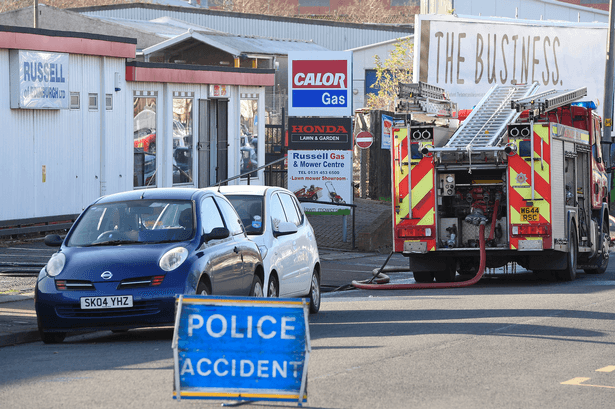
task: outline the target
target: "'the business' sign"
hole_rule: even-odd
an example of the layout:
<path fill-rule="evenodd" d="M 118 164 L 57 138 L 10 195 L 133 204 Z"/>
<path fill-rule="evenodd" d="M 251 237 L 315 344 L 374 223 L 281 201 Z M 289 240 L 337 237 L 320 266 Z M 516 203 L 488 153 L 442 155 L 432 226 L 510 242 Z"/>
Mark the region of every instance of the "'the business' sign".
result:
<path fill-rule="evenodd" d="M 352 116 L 351 90 L 352 84 L 352 52 L 289 52 L 289 116 Z"/>
<path fill-rule="evenodd" d="M 307 299 L 257 299 L 252 297 L 186 296 L 181 295 L 178 299 L 173 347 L 175 363 L 174 399 L 203 399 L 251 401 L 294 401 L 300 404 L 307 399 L 307 369 L 310 347 L 309 340 Z"/>

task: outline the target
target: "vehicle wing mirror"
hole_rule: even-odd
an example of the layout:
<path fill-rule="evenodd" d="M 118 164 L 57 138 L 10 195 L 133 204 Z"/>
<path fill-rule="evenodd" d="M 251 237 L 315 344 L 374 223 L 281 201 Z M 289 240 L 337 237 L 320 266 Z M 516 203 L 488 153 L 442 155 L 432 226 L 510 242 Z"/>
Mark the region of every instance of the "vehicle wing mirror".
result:
<path fill-rule="evenodd" d="M 59 247 L 63 244 L 63 239 L 57 234 L 49 234 L 51 235 L 46 235 L 44 241 L 45 245 L 52 247 Z"/>
<path fill-rule="evenodd" d="M 276 231 L 275 230 L 275 234 L 276 238 L 278 236 L 291 234 L 299 232 L 297 227 L 294 223 L 288 222 L 280 222 Z"/>
<path fill-rule="evenodd" d="M 230 236 L 230 233 L 228 229 L 224 227 L 216 227 L 209 233 L 205 235 L 205 241 L 224 239 Z"/>

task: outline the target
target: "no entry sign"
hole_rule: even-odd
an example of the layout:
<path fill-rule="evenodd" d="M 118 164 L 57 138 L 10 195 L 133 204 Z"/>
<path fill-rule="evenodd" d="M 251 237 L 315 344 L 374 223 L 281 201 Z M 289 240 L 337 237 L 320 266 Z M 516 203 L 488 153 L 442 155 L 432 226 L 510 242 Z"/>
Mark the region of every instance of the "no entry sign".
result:
<path fill-rule="evenodd" d="M 372 145 L 373 141 L 373 135 L 369 132 L 365 131 L 361 131 L 357 136 L 356 139 L 356 143 L 359 148 L 366 149 L 370 147 Z"/>

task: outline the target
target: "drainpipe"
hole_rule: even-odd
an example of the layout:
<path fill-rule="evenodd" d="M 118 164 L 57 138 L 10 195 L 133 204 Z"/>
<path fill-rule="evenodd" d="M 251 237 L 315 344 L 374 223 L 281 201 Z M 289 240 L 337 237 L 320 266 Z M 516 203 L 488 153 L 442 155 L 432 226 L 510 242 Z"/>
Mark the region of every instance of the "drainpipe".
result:
<path fill-rule="evenodd" d="M 100 68 L 100 96 L 99 100 L 100 120 L 100 196 L 103 196 L 107 194 L 106 183 L 107 179 L 106 172 L 106 153 L 107 148 L 106 139 L 106 95 L 105 91 L 106 87 L 105 69 L 106 65 L 106 57 L 102 57 Z"/>
<path fill-rule="evenodd" d="M 39 9 L 38 4 L 38 0 L 34 0 L 33 13 L 33 24 L 34 28 L 39 28 L 38 23 L 38 11 Z"/>

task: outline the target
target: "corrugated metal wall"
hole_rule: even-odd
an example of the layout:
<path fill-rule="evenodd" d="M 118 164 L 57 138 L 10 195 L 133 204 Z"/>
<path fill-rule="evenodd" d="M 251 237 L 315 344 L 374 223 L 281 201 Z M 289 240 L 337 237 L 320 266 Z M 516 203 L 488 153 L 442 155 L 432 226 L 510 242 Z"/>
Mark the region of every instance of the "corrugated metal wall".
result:
<path fill-rule="evenodd" d="M 609 18 L 608 12 L 562 2 L 535 0 L 508 0 L 504 1 L 484 0 L 421 0 L 420 10 L 421 14 L 448 14 L 453 12 L 458 15 L 468 15 L 489 17 L 490 16 L 536 20 L 554 20 L 574 22 L 608 22 Z"/>
<path fill-rule="evenodd" d="M 151 6 L 143 7 L 131 5 L 124 7 L 117 7 L 105 9 L 99 8 L 86 8 L 73 10 L 92 17 L 97 16 L 139 20 L 151 20 L 165 16 L 236 35 L 252 35 L 282 39 L 288 39 L 312 41 L 331 50 L 345 50 L 406 36 L 413 33 L 413 28 L 409 26 L 363 25 L 338 23 L 334 22 L 328 23 L 290 18 L 276 18 L 265 16 L 246 17 L 239 14 L 235 16 L 230 13 L 218 13 L 208 10 L 191 10 L 181 11 L 177 7 L 169 8 Z M 414 24 L 413 18 L 408 24 Z"/>
<path fill-rule="evenodd" d="M 101 182 L 106 182 L 107 193 L 132 189 L 132 161 L 128 161 L 128 153 L 132 151 L 132 134 L 126 134 L 124 127 L 127 108 L 125 96 L 127 91 L 114 92 L 114 76 L 117 71 L 124 77 L 124 59 L 104 58 L 76 55 L 69 55 L 69 91 L 80 93 L 80 108 L 66 110 L 10 109 L 9 97 L 0 99 L 0 121 L 4 129 L 0 136 L 0 193 L 0 220 L 7 220 L 80 213 L 84 207 L 101 195 Z M 0 50 L 0 94 L 9 96 L 9 54 L 7 50 Z M 101 119 L 105 117 L 106 173 L 101 175 Z M 88 93 L 98 94 L 98 110 L 88 109 Z M 105 110 L 105 94 L 113 94 L 113 110 Z"/>

